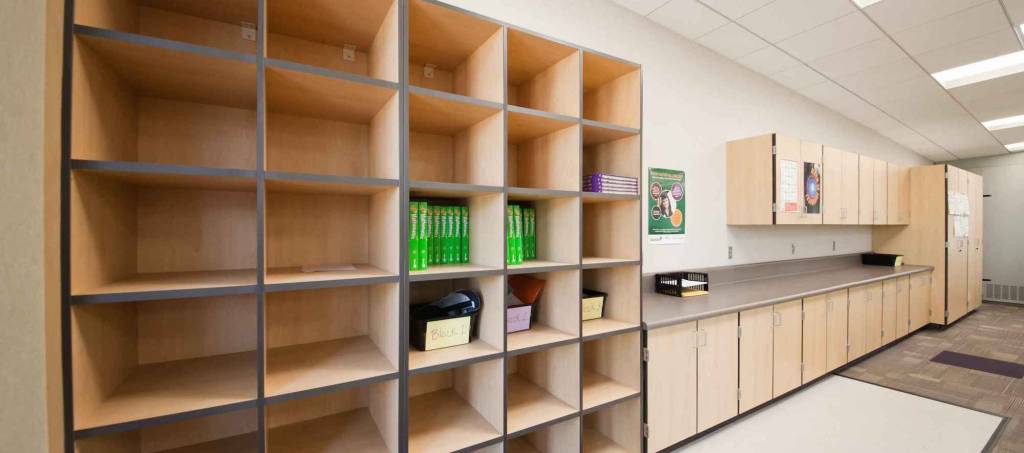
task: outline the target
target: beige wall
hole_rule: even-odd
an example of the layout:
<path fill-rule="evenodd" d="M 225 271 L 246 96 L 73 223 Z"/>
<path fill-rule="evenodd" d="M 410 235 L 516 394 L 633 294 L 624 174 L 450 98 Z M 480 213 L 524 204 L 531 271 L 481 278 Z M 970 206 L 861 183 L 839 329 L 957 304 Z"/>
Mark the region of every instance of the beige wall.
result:
<path fill-rule="evenodd" d="M 0 163 L 0 260 L 0 406 L 0 450 L 14 452 L 61 451 L 61 431 L 59 325 L 59 151 L 60 51 L 62 0 L 1 0 L 0 5 Z"/>
<path fill-rule="evenodd" d="M 800 258 L 865 251 L 871 248 L 871 226 L 825 226 L 727 227 L 725 223 L 725 147 L 726 141 L 776 131 L 901 164 L 914 165 L 930 163 L 924 158 L 861 125 L 777 83 L 607 0 L 444 0 L 449 3 L 550 36 L 643 64 L 643 166 L 679 169 L 687 171 L 687 239 L 683 245 L 644 245 L 644 272 Z M 734 258 L 728 259 L 728 247 L 733 246 Z"/>

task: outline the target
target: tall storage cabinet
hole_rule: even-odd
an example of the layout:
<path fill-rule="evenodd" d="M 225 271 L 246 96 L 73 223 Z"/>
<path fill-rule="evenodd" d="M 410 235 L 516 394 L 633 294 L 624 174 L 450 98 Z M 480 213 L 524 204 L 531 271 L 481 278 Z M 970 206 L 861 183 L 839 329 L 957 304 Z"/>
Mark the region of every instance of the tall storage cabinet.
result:
<path fill-rule="evenodd" d="M 75 0 L 68 36 L 63 143 L 63 303 L 68 423 L 64 447 L 69 451 L 380 451 L 396 453 L 468 450 L 639 451 L 642 445 L 641 250 L 642 196 L 582 192 L 583 175 L 600 172 L 641 178 L 641 69 L 633 63 L 536 34 L 431 0 L 215 1 Z M 410 206 L 419 201 L 465 208 L 470 218 L 468 262 L 410 270 Z M 472 289 L 484 300 L 469 344 L 423 352 L 409 345 L 412 305 L 437 299 L 456 289 Z M 532 330 L 507 333 L 504 299 L 509 275 L 526 274 L 546 282 Z M 510 205 L 530 206 L 536 211 L 537 259 L 506 265 L 506 214 Z M 602 317 L 583 322 L 580 295 L 583 287 L 607 293 Z"/>
<path fill-rule="evenodd" d="M 908 226 L 878 227 L 873 235 L 873 249 L 878 252 L 904 254 L 906 263 L 935 266 L 931 280 L 929 322 L 937 324 L 951 324 L 979 306 L 981 302 L 983 227 L 982 215 L 983 178 L 950 165 L 933 165 L 910 168 L 910 202 L 912 215 Z M 911 315 L 912 320 L 920 315 Z"/>

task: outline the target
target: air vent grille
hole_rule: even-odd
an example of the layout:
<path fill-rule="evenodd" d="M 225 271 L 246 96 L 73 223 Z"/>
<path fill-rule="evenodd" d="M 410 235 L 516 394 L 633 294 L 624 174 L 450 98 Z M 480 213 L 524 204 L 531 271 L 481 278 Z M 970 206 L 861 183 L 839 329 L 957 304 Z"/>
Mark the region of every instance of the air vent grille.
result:
<path fill-rule="evenodd" d="M 1018 285 L 1009 285 L 989 282 L 985 282 L 984 291 L 984 299 L 988 300 L 1006 302 L 1015 302 L 1024 303 L 1024 286 Z"/>

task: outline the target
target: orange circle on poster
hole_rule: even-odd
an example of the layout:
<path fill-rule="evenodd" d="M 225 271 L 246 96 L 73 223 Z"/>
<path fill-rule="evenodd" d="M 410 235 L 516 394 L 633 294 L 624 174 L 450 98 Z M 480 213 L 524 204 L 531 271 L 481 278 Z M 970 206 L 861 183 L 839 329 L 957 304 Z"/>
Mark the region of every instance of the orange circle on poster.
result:
<path fill-rule="evenodd" d="M 683 220 L 683 215 L 681 210 L 678 209 L 677 208 L 671 217 L 671 222 L 674 227 L 678 227 L 682 224 Z"/>

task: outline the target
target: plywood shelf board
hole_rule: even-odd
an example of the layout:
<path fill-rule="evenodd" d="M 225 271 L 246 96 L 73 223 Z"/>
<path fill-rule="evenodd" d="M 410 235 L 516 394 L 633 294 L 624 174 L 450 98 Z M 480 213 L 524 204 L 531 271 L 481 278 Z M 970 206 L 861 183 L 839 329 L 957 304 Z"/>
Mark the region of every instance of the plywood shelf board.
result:
<path fill-rule="evenodd" d="M 72 296 L 99 295 L 111 295 L 131 293 L 149 293 L 182 291 L 219 288 L 242 287 L 256 284 L 256 270 L 224 270 L 222 271 L 151 273 L 135 274 L 119 280 L 93 287 L 85 288 L 73 292 Z"/>
<path fill-rule="evenodd" d="M 521 264 L 507 265 L 507 272 L 510 274 L 516 274 L 538 272 L 546 272 L 562 270 L 574 269 L 578 267 L 578 263 L 568 263 L 545 260 L 527 260 Z"/>
<path fill-rule="evenodd" d="M 582 322 L 582 330 L 584 339 L 591 337 L 599 336 L 637 328 L 641 325 L 638 322 L 634 323 L 621 321 L 609 318 L 599 318 Z"/>
<path fill-rule="evenodd" d="M 266 71 L 267 108 L 269 112 L 363 124 L 369 124 L 373 118 L 397 92 L 395 89 L 275 67 L 268 67 Z"/>
<path fill-rule="evenodd" d="M 361 408 L 341 413 L 271 428 L 267 434 L 268 452 L 309 453 L 335 451 L 352 451 L 380 453 L 391 453 L 369 409 Z"/>
<path fill-rule="evenodd" d="M 426 270 L 409 272 L 411 281 L 421 281 L 443 279 L 450 279 L 486 275 L 500 274 L 503 270 L 499 268 L 470 263 L 466 264 L 430 265 Z"/>
<path fill-rule="evenodd" d="M 578 197 L 581 193 L 569 190 L 537 188 L 521 187 L 509 187 L 507 191 L 509 201 L 534 201 L 547 200 L 559 198 L 571 198 Z"/>
<path fill-rule="evenodd" d="M 71 163 L 73 172 L 80 174 L 89 174 L 115 181 L 142 187 L 184 188 L 222 190 L 256 191 L 256 172 L 252 170 L 225 168 L 214 168 L 167 164 L 121 161 L 104 161 L 81 159 L 73 159 Z"/>
<path fill-rule="evenodd" d="M 640 194 L 635 195 L 617 194 L 603 193 L 587 192 L 583 191 L 582 194 L 582 200 L 584 204 L 605 203 L 640 201 Z"/>
<path fill-rule="evenodd" d="M 582 259 L 582 264 L 585 269 L 590 268 L 610 267 L 619 266 L 624 266 L 637 264 L 640 262 L 635 259 L 606 257 L 584 256 Z"/>
<path fill-rule="evenodd" d="M 640 130 L 612 124 L 605 123 L 589 119 L 583 119 L 583 146 L 586 147 L 610 142 L 633 136 L 640 135 Z"/>
<path fill-rule="evenodd" d="M 508 377 L 507 382 L 508 395 L 507 422 L 509 433 L 513 433 L 577 412 L 574 408 L 554 396 L 544 389 L 521 376 L 514 374 Z"/>
<path fill-rule="evenodd" d="M 343 285 L 346 281 L 355 281 L 362 285 L 369 281 L 378 281 L 383 282 L 392 280 L 398 276 L 375 266 L 367 264 L 354 264 L 355 270 L 347 271 L 303 272 L 300 267 L 279 267 L 267 269 L 266 284 L 270 286 L 276 286 L 299 285 L 309 283 L 336 282 Z"/>
<path fill-rule="evenodd" d="M 179 49 L 142 44 L 151 40 L 131 39 L 131 35 L 76 26 L 76 41 L 81 44 L 78 48 L 87 47 L 92 53 L 81 54 L 79 58 L 87 58 L 91 55 L 97 56 L 139 95 L 170 99 L 251 109 L 255 109 L 256 97 L 256 65 L 239 54 L 239 59 L 221 58 L 228 52 L 214 52 L 218 57 Z"/>
<path fill-rule="evenodd" d="M 507 123 L 509 144 L 518 144 L 532 140 L 575 125 L 576 121 L 571 118 L 529 111 L 529 109 L 518 108 L 509 110 Z"/>
<path fill-rule="evenodd" d="M 411 181 L 409 185 L 410 189 L 410 198 L 466 198 L 485 195 L 493 195 L 501 193 L 504 189 L 500 186 L 427 181 Z"/>
<path fill-rule="evenodd" d="M 246 452 L 254 453 L 258 451 L 259 437 L 256 433 L 248 433 L 200 443 L 167 450 L 161 450 L 160 453 L 208 453 L 233 452 L 241 453 Z"/>
<path fill-rule="evenodd" d="M 611 378 L 588 369 L 584 368 L 583 373 L 583 410 L 588 409 L 632 396 L 638 394 L 641 390 L 632 388 Z"/>
<path fill-rule="evenodd" d="M 493 115 L 502 112 L 499 108 L 482 103 L 462 102 L 451 97 L 446 98 L 425 94 L 421 92 L 409 92 L 409 128 L 415 132 L 452 136 L 484 120 Z"/>
<path fill-rule="evenodd" d="M 412 397 L 409 402 L 409 425 L 408 443 L 410 451 L 423 452 L 446 452 L 459 450 L 484 443 L 499 437 L 501 433 L 488 422 L 453 389 L 446 389 Z"/>
<path fill-rule="evenodd" d="M 469 344 L 428 351 L 421 351 L 411 347 L 409 351 L 409 369 L 412 371 L 430 368 L 435 369 L 440 366 L 451 365 L 460 365 L 476 359 L 483 360 L 501 352 L 500 348 L 494 346 L 478 338 L 473 338 Z"/>
<path fill-rule="evenodd" d="M 92 428 L 223 406 L 252 400 L 256 398 L 256 352 L 246 352 L 138 366 L 111 394 L 107 395 L 97 407 L 75 419 L 77 430 Z"/>
<path fill-rule="evenodd" d="M 540 323 L 534 322 L 529 330 L 510 333 L 507 334 L 507 347 L 509 352 L 535 348 L 540 346 L 553 345 L 576 339 L 578 337 L 574 335 L 548 326 Z"/>
<path fill-rule="evenodd" d="M 267 360 L 266 393 L 270 397 L 378 377 L 397 372 L 397 366 L 391 363 L 375 343 L 366 335 L 335 340 L 273 348 L 268 350 Z"/>
<path fill-rule="evenodd" d="M 282 172 L 266 172 L 266 189 L 270 192 L 315 193 L 326 193 L 360 195 L 369 195 L 397 188 L 399 184 L 398 180 L 382 178 L 368 178 Z"/>

